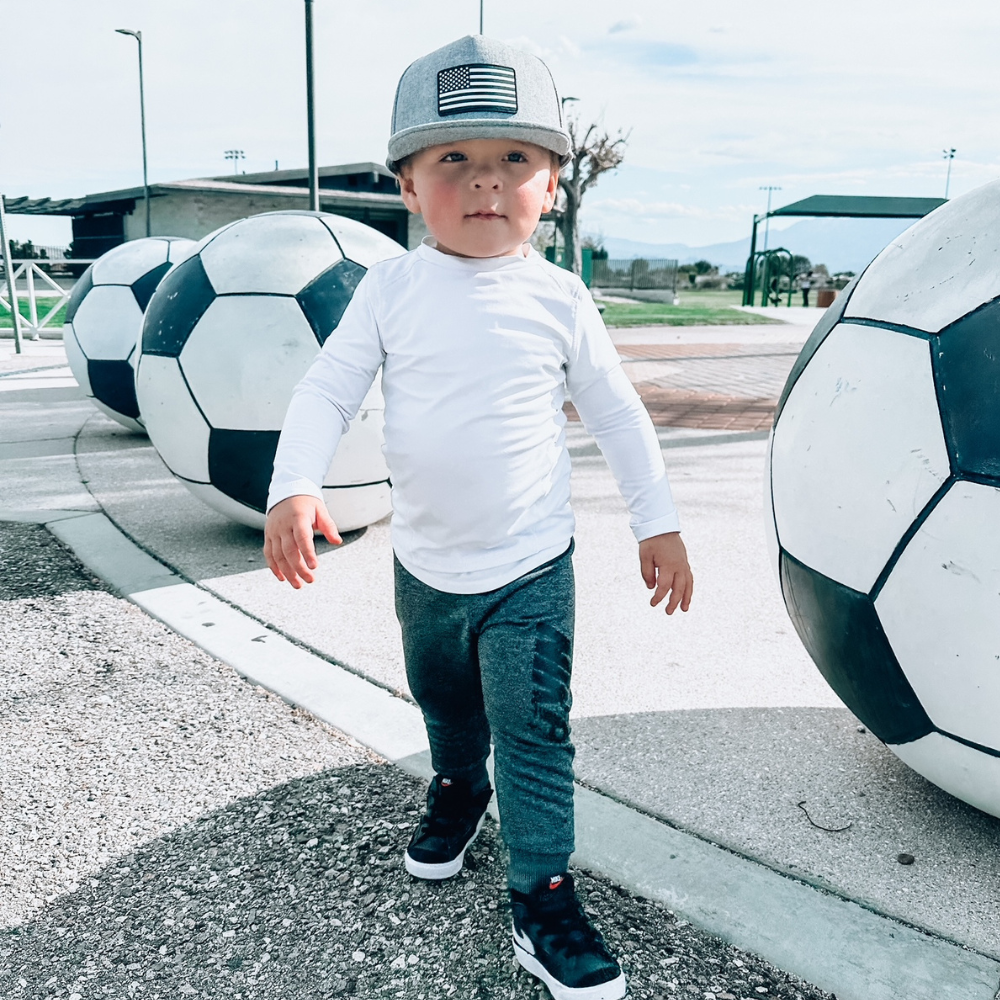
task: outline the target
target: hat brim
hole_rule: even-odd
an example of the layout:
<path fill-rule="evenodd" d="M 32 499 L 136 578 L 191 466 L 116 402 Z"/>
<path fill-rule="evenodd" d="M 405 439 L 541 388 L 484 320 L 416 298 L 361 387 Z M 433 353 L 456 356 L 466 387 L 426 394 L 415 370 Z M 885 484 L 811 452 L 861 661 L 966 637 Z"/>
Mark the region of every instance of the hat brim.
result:
<path fill-rule="evenodd" d="M 429 147 L 450 142 L 471 139 L 512 139 L 531 143 L 553 151 L 560 157 L 560 166 L 566 166 L 571 156 L 572 147 L 568 134 L 560 130 L 493 119 L 466 119 L 458 121 L 432 123 L 416 126 L 393 135 L 389 143 L 386 165 L 394 173 L 398 173 L 397 164 L 404 158 Z"/>

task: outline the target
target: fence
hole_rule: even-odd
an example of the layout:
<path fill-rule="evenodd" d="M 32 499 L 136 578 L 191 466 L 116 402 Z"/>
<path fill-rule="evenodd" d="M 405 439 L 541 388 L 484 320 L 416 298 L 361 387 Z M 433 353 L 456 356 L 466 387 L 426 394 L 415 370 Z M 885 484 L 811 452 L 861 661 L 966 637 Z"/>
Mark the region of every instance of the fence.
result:
<path fill-rule="evenodd" d="M 647 259 L 641 258 L 616 260 L 595 258 L 593 262 L 592 287 L 637 290 L 653 289 L 660 290 L 669 290 L 676 294 L 678 261 L 673 259 Z"/>
<path fill-rule="evenodd" d="M 13 272 L 9 283 L 0 258 L 0 329 L 14 329 L 16 345 L 19 351 L 21 336 L 37 341 L 41 331 L 57 318 L 64 314 L 63 306 L 67 303 L 72 289 L 63 287 L 47 272 L 46 261 L 34 259 L 15 259 L 11 261 Z M 15 325 L 14 314 L 10 297 L 12 291 L 20 319 L 19 328 Z M 72 259 L 73 268 L 84 268 L 93 261 Z M 27 317 L 21 313 L 20 304 L 23 300 L 27 307 Z M 23 284 L 23 288 L 17 288 L 18 284 Z"/>

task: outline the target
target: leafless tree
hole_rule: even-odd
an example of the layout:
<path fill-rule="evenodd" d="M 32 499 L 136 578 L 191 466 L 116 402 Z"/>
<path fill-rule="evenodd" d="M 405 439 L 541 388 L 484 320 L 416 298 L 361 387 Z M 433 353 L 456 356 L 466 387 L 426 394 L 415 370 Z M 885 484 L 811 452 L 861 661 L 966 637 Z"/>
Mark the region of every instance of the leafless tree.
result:
<path fill-rule="evenodd" d="M 595 184 L 601 174 L 617 168 L 624 161 L 624 150 L 631 134 L 620 131 L 613 137 L 594 123 L 584 128 L 578 120 L 570 119 L 566 125 L 572 141 L 572 158 L 560 175 L 561 196 L 553 213 L 564 241 L 564 260 L 569 261 L 572 271 L 579 275 L 582 270 L 581 240 L 579 234 L 579 211 L 584 194 Z"/>

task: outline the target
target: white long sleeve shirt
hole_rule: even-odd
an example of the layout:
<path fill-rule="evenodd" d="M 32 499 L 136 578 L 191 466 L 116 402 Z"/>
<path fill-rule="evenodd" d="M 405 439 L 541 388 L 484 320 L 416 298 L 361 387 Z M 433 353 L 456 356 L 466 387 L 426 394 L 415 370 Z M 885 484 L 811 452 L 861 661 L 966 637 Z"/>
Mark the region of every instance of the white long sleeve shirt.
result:
<path fill-rule="evenodd" d="M 637 541 L 680 528 L 653 424 L 627 377 L 591 296 L 578 277 L 549 263 L 529 247 L 526 255 L 473 259 L 444 254 L 426 242 L 407 254 L 375 264 L 361 281 L 341 321 L 294 392 L 279 440 L 267 508 L 297 493 L 321 497 L 320 487 L 339 441 L 381 367 L 385 403 L 384 452 L 392 482 L 392 546 L 403 567 L 428 586 L 450 593 L 481 593 L 501 587 L 566 550 L 574 530 L 563 406 L 568 390 L 587 430 L 595 437 L 625 499 Z"/>

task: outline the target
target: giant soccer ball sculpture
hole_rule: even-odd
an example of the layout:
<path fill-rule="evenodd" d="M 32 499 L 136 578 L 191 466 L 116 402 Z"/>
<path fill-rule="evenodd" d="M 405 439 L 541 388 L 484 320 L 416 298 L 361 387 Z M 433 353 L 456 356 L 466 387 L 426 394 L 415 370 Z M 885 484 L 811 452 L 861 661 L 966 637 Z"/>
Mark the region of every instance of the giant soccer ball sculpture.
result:
<path fill-rule="evenodd" d="M 197 497 L 226 516 L 253 527 L 263 528 L 267 492 L 282 421 L 294 388 L 340 320 L 366 268 L 380 260 L 406 252 L 398 243 L 357 221 L 322 213 L 290 211 L 261 214 L 230 224 L 202 239 L 190 257 L 164 279 L 149 305 L 144 322 L 136 380 L 138 400 L 149 437 L 165 464 Z M 323 484 L 323 496 L 338 527 L 347 530 L 374 523 L 390 511 L 390 486 L 382 452 L 383 400 L 376 382 L 342 440 Z"/>
<path fill-rule="evenodd" d="M 151 237 L 127 242 L 105 253 L 86 270 L 73 287 L 67 307 L 64 330 L 64 342 L 68 362 L 75 379 L 99 409 L 130 430 L 143 431 L 135 389 L 135 352 L 145 310 L 156 287 L 170 267 L 182 260 L 194 245 L 194 241 L 175 237 Z"/>
<path fill-rule="evenodd" d="M 1000 816 L 1000 255 L 1000 181 L 944 205 L 898 237 L 838 299 L 817 326 L 793 368 L 780 401 L 770 448 L 770 534 L 786 606 L 802 641 L 830 685 L 863 723 L 907 764 L 945 790 L 987 812 Z"/>

